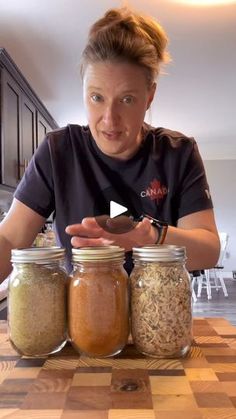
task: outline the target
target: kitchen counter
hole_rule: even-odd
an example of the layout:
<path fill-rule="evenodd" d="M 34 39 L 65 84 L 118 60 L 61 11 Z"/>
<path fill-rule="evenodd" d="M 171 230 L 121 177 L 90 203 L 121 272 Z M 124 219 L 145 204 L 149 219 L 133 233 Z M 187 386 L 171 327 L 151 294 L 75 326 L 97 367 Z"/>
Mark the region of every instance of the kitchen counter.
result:
<path fill-rule="evenodd" d="M 156 359 L 143 356 L 136 351 L 132 344 L 128 345 L 122 353 L 115 357 L 104 359 L 92 359 L 79 356 L 69 344 L 59 353 L 43 358 L 29 358 L 18 356 L 8 341 L 6 320 L 0 321 L 0 418 L 15 419 L 21 418 L 50 419 L 209 419 L 236 419 L 236 328 L 223 318 L 194 318 L 194 340 L 190 353 L 183 359 Z"/>

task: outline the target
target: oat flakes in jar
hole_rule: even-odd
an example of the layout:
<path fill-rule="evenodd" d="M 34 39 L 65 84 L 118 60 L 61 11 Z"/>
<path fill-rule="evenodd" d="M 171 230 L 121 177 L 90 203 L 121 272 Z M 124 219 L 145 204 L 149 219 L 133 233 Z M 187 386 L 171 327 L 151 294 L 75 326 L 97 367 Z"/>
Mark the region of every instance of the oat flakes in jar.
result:
<path fill-rule="evenodd" d="M 11 274 L 9 284 L 8 307 L 8 323 L 10 340 L 13 346 L 20 354 L 28 356 L 44 356 L 59 351 L 66 344 L 67 338 L 67 297 L 66 293 L 67 281 L 67 276 L 63 266 L 65 250 L 59 247 L 39 248 L 16 249 L 12 250 L 11 259 L 13 266 L 13 270 Z"/>
<path fill-rule="evenodd" d="M 131 274 L 131 331 L 134 343 L 137 349 L 142 353 L 151 357 L 164 358 L 171 358 L 184 356 L 190 348 L 192 337 L 192 318 L 191 295 L 191 287 L 190 276 L 185 267 L 186 254 L 185 253 L 185 247 L 180 247 L 172 245 L 154 245 L 137 248 L 133 248 L 134 268 Z"/>
<path fill-rule="evenodd" d="M 104 246 L 100 247 L 86 247 L 72 250 L 73 273 L 70 280 L 68 300 L 68 309 L 69 335 L 73 346 L 79 353 L 94 357 L 106 357 L 114 355 L 118 353 L 123 349 L 127 342 L 129 331 L 128 277 L 123 265 L 124 261 L 124 249 L 117 246 Z"/>

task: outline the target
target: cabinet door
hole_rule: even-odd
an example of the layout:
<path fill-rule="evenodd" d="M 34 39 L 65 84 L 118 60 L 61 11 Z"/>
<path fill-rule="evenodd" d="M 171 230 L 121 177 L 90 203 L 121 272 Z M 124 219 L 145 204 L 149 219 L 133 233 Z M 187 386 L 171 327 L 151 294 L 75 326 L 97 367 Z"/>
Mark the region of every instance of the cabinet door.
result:
<path fill-rule="evenodd" d="M 37 137 L 36 146 L 38 147 L 45 137 L 45 136 L 48 132 L 52 130 L 49 124 L 42 115 L 38 112 L 37 113 Z"/>
<path fill-rule="evenodd" d="M 23 173 L 29 162 L 33 154 L 36 140 L 36 108 L 28 98 L 22 92 L 21 111 L 21 130 L 20 155 L 20 177 L 22 177 Z"/>
<path fill-rule="evenodd" d="M 21 111 L 21 91 L 18 85 L 4 68 L 2 71 L 2 183 L 8 186 L 15 187 L 19 179 L 20 174 L 19 161 L 20 131 L 21 127 L 20 125 Z"/>

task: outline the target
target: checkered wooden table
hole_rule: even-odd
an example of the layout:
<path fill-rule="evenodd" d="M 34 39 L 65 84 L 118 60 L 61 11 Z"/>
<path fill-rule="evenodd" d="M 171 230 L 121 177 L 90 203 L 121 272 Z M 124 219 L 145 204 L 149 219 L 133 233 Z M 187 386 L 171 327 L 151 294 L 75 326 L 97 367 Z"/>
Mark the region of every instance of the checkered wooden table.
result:
<path fill-rule="evenodd" d="M 0 418 L 15 419 L 25 418 L 34 419 L 196 419 L 236 419 L 236 328 L 224 319 L 210 318 L 194 318 L 194 341 L 190 352 L 185 359 L 152 359 L 140 355 L 130 343 L 119 356 L 106 359 L 92 359 L 79 356 L 69 344 L 60 352 L 55 355 L 43 358 L 31 358 L 21 357 L 12 349 L 7 336 L 7 326 L 5 321 L 0 321 Z"/>

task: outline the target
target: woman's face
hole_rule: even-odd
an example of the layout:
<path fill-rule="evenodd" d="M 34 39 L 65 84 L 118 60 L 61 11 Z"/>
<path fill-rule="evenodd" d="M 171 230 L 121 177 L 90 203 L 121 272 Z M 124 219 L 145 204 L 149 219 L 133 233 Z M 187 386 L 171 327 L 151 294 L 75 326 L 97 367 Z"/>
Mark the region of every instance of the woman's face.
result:
<path fill-rule="evenodd" d="M 155 83 L 152 87 L 148 87 L 145 71 L 141 67 L 125 62 L 114 62 L 107 61 L 90 64 L 85 68 L 83 83 L 83 91 L 84 101 L 88 119 L 88 123 L 94 139 L 102 152 L 107 155 L 122 160 L 129 159 L 137 151 L 142 140 L 141 135 L 141 130 L 146 111 L 152 102 L 155 90 Z"/>

